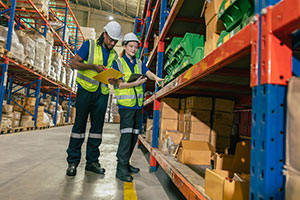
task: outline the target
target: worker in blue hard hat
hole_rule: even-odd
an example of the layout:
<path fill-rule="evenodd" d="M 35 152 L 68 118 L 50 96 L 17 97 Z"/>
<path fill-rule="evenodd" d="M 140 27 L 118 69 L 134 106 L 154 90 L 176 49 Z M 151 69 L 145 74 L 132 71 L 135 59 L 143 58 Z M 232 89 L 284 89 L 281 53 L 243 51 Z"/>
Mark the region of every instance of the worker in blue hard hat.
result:
<path fill-rule="evenodd" d="M 120 120 L 120 129 L 121 135 L 118 147 L 117 156 L 118 162 L 117 166 L 116 177 L 123 181 L 132 182 L 133 178 L 130 173 L 138 173 L 139 169 L 129 164 L 129 161 L 137 141 L 138 135 L 140 132 L 142 120 L 142 111 L 144 99 L 144 89 L 143 85 L 147 80 L 147 78 L 154 80 L 159 84 L 163 84 L 164 79 L 159 78 L 155 74 L 151 72 L 141 60 L 136 58 L 135 55 L 139 47 L 139 41 L 137 37 L 134 33 L 129 33 L 124 36 L 122 44 L 124 49 L 119 59 L 116 59 L 113 63 L 113 68 L 126 75 L 115 83 L 115 94 L 119 108 Z M 132 82 L 129 82 L 133 73 L 138 74 L 139 78 Z"/>
<path fill-rule="evenodd" d="M 114 49 L 114 47 L 118 41 L 122 39 L 121 27 L 119 23 L 115 21 L 111 21 L 104 27 L 104 31 L 97 40 L 88 40 L 84 42 L 79 50 L 72 59 L 70 65 L 72 69 L 78 70 L 76 81 L 78 85 L 78 89 L 76 99 L 76 116 L 67 151 L 68 155 L 67 157 L 68 167 L 66 173 L 69 176 L 76 176 L 76 170 L 81 158 L 81 147 L 84 141 L 88 115 L 90 115 L 91 125 L 87 142 L 86 159 L 86 165 L 85 170 L 91 171 L 100 174 L 105 174 L 105 169 L 101 167 L 98 159 L 100 155 L 99 147 L 102 141 L 102 133 L 107 105 L 109 91 L 108 86 L 95 80 L 93 77 L 107 68 L 111 68 L 113 62 L 118 56 Z"/>

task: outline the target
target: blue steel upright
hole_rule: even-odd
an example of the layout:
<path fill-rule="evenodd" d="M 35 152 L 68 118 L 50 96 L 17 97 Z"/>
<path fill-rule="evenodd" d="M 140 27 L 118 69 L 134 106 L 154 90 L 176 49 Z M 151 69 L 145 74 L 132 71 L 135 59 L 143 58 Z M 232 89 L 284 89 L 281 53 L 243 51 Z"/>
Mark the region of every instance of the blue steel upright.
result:
<path fill-rule="evenodd" d="M 11 97 L 13 86 L 13 76 L 15 75 L 11 74 L 9 81 L 9 85 L 7 95 L 7 104 L 10 104 Z"/>
<path fill-rule="evenodd" d="M 36 103 L 35 101 L 35 106 L 34 121 L 34 125 L 36 129 L 37 126 L 38 110 L 39 100 L 40 93 L 41 83 L 42 78 L 40 76 L 37 82 L 37 85 L 35 93 Z"/>
<path fill-rule="evenodd" d="M 159 127 L 160 111 L 160 102 L 159 100 L 155 100 L 154 104 L 153 119 L 153 124 L 152 143 L 152 147 L 157 148 L 158 146 Z M 162 77 L 163 69 L 164 47 L 163 49 L 164 44 L 163 41 L 159 41 L 158 51 L 157 57 L 157 61 L 156 74 L 158 77 Z M 166 14 L 165 14 L 167 10 L 167 0 L 161 0 L 160 21 L 159 33 L 161 34 L 162 31 L 166 21 Z M 152 172 L 156 170 L 156 166 L 150 166 L 150 171 L 152 171 Z M 159 88 L 156 84 L 155 89 L 156 93 L 157 92 Z"/>
<path fill-rule="evenodd" d="M 54 122 L 54 126 L 56 126 L 57 122 L 57 113 L 59 101 L 59 94 L 60 90 L 59 86 L 56 90 L 56 103 L 55 107 Z"/>
<path fill-rule="evenodd" d="M 8 25 L 8 30 L 6 44 L 6 50 L 10 51 L 11 48 L 12 36 L 14 25 L 14 20 L 16 5 L 16 0 L 11 0 L 11 8 L 9 9 L 10 11 L 10 19 Z M 1 84 L 0 89 L 0 103 L 2 106 L 5 92 L 5 90 L 7 82 L 7 71 L 9 62 L 8 59 L 4 59 L 4 64 L 1 64 L 2 68 L 1 82 L 0 83 Z M 1 105 L 0 107 L 0 122 L 1 124 L 2 116 L 2 107 Z"/>
<path fill-rule="evenodd" d="M 282 172 L 285 159 L 285 146 L 286 114 L 286 98 L 287 88 L 288 87 L 274 84 L 261 84 L 260 79 L 261 81 L 261 49 L 261 23 L 260 22 L 259 35 L 258 72 L 258 84 L 252 90 L 252 108 L 251 159 L 250 173 L 251 177 L 250 182 L 250 200 L 279 200 L 284 199 L 284 186 L 285 180 Z M 263 8 L 276 4 L 280 0 L 255 0 L 255 12 L 260 15 L 260 21 L 261 22 L 261 13 L 265 14 Z"/>

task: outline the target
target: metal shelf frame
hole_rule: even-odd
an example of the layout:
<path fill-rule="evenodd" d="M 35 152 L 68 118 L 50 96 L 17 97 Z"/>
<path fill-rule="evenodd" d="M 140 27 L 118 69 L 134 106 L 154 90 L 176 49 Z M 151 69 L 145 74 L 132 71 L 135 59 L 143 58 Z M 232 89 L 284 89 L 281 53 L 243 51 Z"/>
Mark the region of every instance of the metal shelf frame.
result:
<path fill-rule="evenodd" d="M 163 97 L 178 94 L 187 96 L 192 95 L 195 89 L 191 90 L 191 87 L 219 89 L 220 93 L 213 90 L 196 94 L 214 96 L 228 96 L 232 95 L 244 102 L 250 102 L 252 106 L 252 122 L 250 186 L 250 200 L 274 199 L 284 199 L 285 185 L 285 178 L 283 173 L 285 157 L 286 100 L 288 81 L 292 76 L 300 76 L 300 59 L 294 54 L 295 50 L 299 52 L 300 32 L 300 2 L 293 0 L 255 0 L 255 14 L 251 23 L 226 42 L 160 90 L 156 87 L 154 94 L 144 102 L 144 106 L 153 106 L 153 124 L 152 145 L 146 143 L 140 135 L 139 144 L 143 144 L 150 153 L 150 171 L 155 171 L 159 163 L 187 199 L 208 199 L 193 185 L 188 183 L 183 174 L 177 177 L 181 182 L 180 186 L 177 185 L 174 176 L 176 169 L 165 167 L 167 161 L 156 156 L 159 126 L 160 102 Z M 157 75 L 161 77 L 162 73 L 165 39 L 177 16 L 183 4 L 188 1 L 179 0 L 175 1 L 167 16 L 168 11 L 165 0 L 160 0 L 160 6 L 156 5 L 153 13 L 160 8 L 160 19 L 159 42 L 153 45 L 152 53 L 149 58 L 144 60 L 149 68 L 157 56 L 156 71 Z M 248 88 L 244 86 L 226 84 L 212 84 L 209 88 L 205 82 L 200 82 L 212 75 L 222 75 L 234 77 L 249 77 L 250 98 L 246 95 L 226 92 L 231 86 L 237 93 Z M 142 58 L 148 47 L 149 36 L 153 30 L 151 26 L 143 32 L 141 38 L 146 38 L 140 50 Z M 250 70 L 227 68 L 240 61 L 249 59 L 248 66 Z M 153 24 L 156 17 L 154 13 L 149 24 Z M 192 196 L 187 190 L 192 192 Z"/>
<path fill-rule="evenodd" d="M 78 22 L 71 9 L 67 0 L 50 0 L 49 15 L 51 20 L 57 20 L 63 23 L 62 30 L 63 28 L 63 40 L 50 24 L 50 22 L 35 5 L 31 0 L 22 1 L 10 0 L 11 4 L 9 7 L 0 0 L 0 4 L 4 10 L 2 10 L 1 15 L 4 15 L 8 20 L 8 31 L 6 43 L 6 49 L 9 53 L 11 46 L 12 33 L 15 26 L 16 29 L 33 28 L 45 37 L 47 36 L 47 31 L 49 28 L 57 38 L 61 45 L 60 49 L 52 47 L 53 49 L 58 51 L 63 57 L 63 64 L 66 66 L 72 56 L 76 53 L 78 45 L 83 42 L 84 38 Z M 57 109 L 60 95 L 63 98 L 68 95 L 68 106 L 66 122 L 69 120 L 70 107 L 72 99 L 76 97 L 76 93 L 72 91 L 72 89 L 63 86 L 59 83 L 51 80 L 43 75 L 28 68 L 12 59 L 5 54 L 1 54 L 0 59 L 4 61 L 1 68 L 2 73 L 0 87 L 0 103 L 2 104 L 5 94 L 7 94 L 7 101 L 8 105 L 12 101 L 22 108 L 24 110 L 34 117 L 36 127 L 37 119 L 38 103 L 42 92 L 44 93 L 44 97 L 50 93 L 53 98 L 56 94 L 56 105 L 54 117 L 54 123 L 56 127 Z M 13 100 L 12 95 L 16 92 L 22 89 L 27 89 L 26 96 L 30 96 L 29 90 L 31 86 L 35 86 L 35 93 L 34 95 L 36 99 L 35 113 L 29 113 L 26 109 L 19 105 Z M 69 45 L 64 40 L 67 26 L 70 30 L 72 39 L 74 40 L 73 43 L 69 40 Z M 17 2 L 26 3 L 30 9 L 16 8 Z M 15 91 L 13 91 L 13 83 L 22 86 L 22 88 Z M 42 33 L 36 29 L 37 25 L 41 25 L 45 28 Z M 0 123 L 2 116 L 2 106 L 0 106 Z M 34 22 L 29 23 L 22 19 L 30 19 Z M 54 3 L 60 3 L 56 6 L 50 6 Z"/>

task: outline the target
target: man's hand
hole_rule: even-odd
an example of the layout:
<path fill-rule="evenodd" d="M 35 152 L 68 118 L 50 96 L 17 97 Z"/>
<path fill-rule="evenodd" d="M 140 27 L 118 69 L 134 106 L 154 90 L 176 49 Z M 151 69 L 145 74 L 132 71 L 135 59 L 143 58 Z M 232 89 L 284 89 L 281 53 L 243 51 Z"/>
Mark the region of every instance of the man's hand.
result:
<path fill-rule="evenodd" d="M 93 66 L 95 71 L 99 72 L 98 73 L 103 71 L 107 69 L 105 66 L 101 65 L 96 65 L 94 64 Z"/>

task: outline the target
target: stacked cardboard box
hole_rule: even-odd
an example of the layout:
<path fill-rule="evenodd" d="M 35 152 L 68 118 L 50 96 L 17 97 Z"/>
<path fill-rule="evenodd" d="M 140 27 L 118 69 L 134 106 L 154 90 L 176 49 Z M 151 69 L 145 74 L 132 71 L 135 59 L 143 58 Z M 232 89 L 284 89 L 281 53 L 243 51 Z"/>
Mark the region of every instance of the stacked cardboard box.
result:
<path fill-rule="evenodd" d="M 3 101 L 2 110 L 2 114 L 1 129 L 7 129 L 12 128 L 12 124 L 14 115 L 13 110 L 13 105 L 10 105 L 6 104 L 6 101 Z"/>
<path fill-rule="evenodd" d="M 211 131 L 211 126 L 210 119 L 211 121 L 212 102 L 212 98 L 206 97 L 193 97 L 195 96 L 186 98 L 186 102 L 184 118 L 184 139 L 189 140 L 204 141 L 208 142 L 213 146 L 215 147 L 215 141 L 216 141 L 215 137 L 215 133 L 212 129 Z"/>
<path fill-rule="evenodd" d="M 179 105 L 179 99 L 177 98 L 164 98 L 161 103 L 160 118 L 160 124 L 159 143 L 159 149 L 163 152 L 167 152 L 166 147 L 167 149 L 166 143 L 168 138 L 169 137 L 165 135 L 167 130 L 168 131 L 173 131 L 177 132 L 178 131 Z M 165 147 L 165 149 L 162 148 Z"/>
<path fill-rule="evenodd" d="M 32 116 L 28 115 L 22 115 L 21 120 L 21 124 L 20 122 L 21 127 L 34 127 L 34 122 Z"/>
<path fill-rule="evenodd" d="M 72 123 L 75 123 L 76 112 L 76 108 L 75 107 L 71 107 L 70 110 L 70 115 L 69 113 L 71 120 L 70 122 Z"/>
<path fill-rule="evenodd" d="M 152 138 L 153 124 L 153 119 L 147 119 L 146 130 L 146 138 L 145 138 L 147 142 L 151 144 L 152 142 Z"/>
<path fill-rule="evenodd" d="M 249 199 L 250 165 L 251 141 L 242 141 L 237 144 L 235 152 L 235 155 L 230 155 L 222 154 L 217 156 L 214 170 L 206 169 L 205 176 L 205 192 L 211 199 L 218 200 L 241 199 Z"/>
<path fill-rule="evenodd" d="M 217 152 L 224 152 L 226 148 L 229 148 L 230 142 L 230 136 L 232 132 L 232 127 L 234 115 L 233 111 L 234 107 L 234 101 L 225 99 L 216 98 L 215 100 L 215 104 L 213 118 L 213 129 L 216 133 L 217 135 L 217 139 L 216 146 Z"/>
<path fill-rule="evenodd" d="M 211 3 L 207 3 L 206 5 L 205 14 L 206 34 L 206 39 L 204 53 L 205 56 L 209 54 L 212 51 L 217 48 L 217 42 L 219 38 L 219 33 L 220 35 L 221 31 L 225 29 L 225 28 L 222 22 L 218 20 L 217 15 L 220 7 L 223 1 L 224 0 L 212 0 Z"/>
<path fill-rule="evenodd" d="M 14 110 L 13 117 L 12 126 L 13 128 L 18 127 L 20 126 L 21 114 L 21 112 L 15 111 Z"/>

